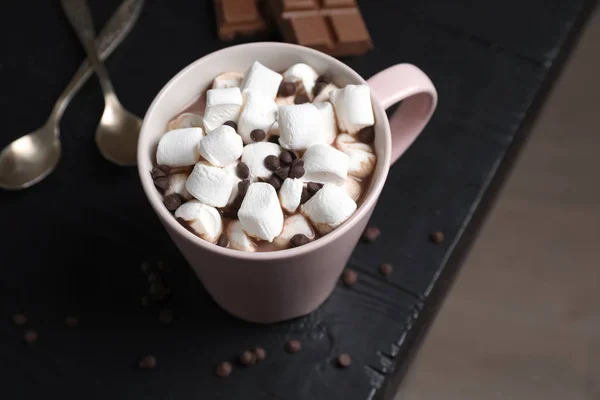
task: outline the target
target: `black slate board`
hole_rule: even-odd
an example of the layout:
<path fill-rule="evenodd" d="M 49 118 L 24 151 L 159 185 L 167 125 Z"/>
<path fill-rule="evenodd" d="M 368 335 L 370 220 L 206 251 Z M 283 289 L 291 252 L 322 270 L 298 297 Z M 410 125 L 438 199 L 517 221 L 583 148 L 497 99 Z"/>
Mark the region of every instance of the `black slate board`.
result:
<path fill-rule="evenodd" d="M 365 77 L 397 62 L 412 62 L 430 75 L 440 92 L 440 105 L 428 128 L 393 168 L 372 220 L 384 232 L 377 244 L 358 246 L 349 264 L 361 274 L 358 284 L 349 290 L 341 285 L 320 309 L 305 318 L 265 327 L 242 323 L 222 312 L 211 300 L 165 234 L 143 196 L 135 170 L 115 167 L 100 157 L 92 136 L 103 106 L 97 81 L 88 82 L 68 110 L 62 123 L 63 157 L 56 173 L 27 191 L 0 193 L 0 218 L 4 232 L 0 273 L 1 397 L 20 400 L 54 394 L 63 398 L 164 399 L 367 399 L 384 397 L 383 384 L 392 386 L 390 377 L 400 377 L 457 270 L 457 261 L 467 248 L 476 224 L 471 217 L 482 215 L 482 200 L 490 200 L 489 187 L 509 149 L 516 150 L 525 134 L 524 124 L 539 105 L 558 67 L 557 56 L 565 53 L 595 1 L 489 1 L 485 6 L 466 0 L 360 1 L 376 47 L 367 57 L 344 60 Z M 0 103 L 5 115 L 0 146 L 41 125 L 55 100 L 84 55 L 57 2 L 28 1 L 4 4 L 0 20 L 3 55 L 0 65 Z M 149 1 L 131 35 L 106 64 L 124 106 L 142 116 L 157 90 L 177 71 L 200 56 L 226 46 L 216 39 L 212 2 L 196 0 Z M 140 299 L 147 290 L 147 282 L 139 267 L 143 260 L 165 260 L 171 268 L 164 276 L 173 293 L 166 306 L 174 310 L 174 323 L 165 326 L 158 321 L 158 308 L 141 308 Z M 268 360 L 249 369 L 239 369 L 226 381 L 212 376 L 213 365 L 257 344 L 267 348 Z M 32 347 L 23 343 L 23 328 L 12 326 L 11 314 L 24 311 L 40 337 Z M 109 17 L 118 0 L 89 1 L 99 27 Z M 156 355 L 159 365 L 156 371 L 137 371 L 137 358 L 149 353 Z M 341 351 L 351 353 L 354 362 L 348 370 L 336 369 L 332 360 Z M 293 337 L 303 340 L 303 352 L 292 356 L 282 350 L 286 340 Z M 375 269 L 381 261 L 395 264 L 393 277 L 384 280 Z M 447 235 L 445 243 L 435 246 L 427 240 L 429 232 L 440 229 Z M 69 314 L 78 315 L 79 327 L 67 329 L 62 320 Z M 13 23 L 26 15 L 26 25 Z M 278 40 L 276 33 L 263 39 Z M 397 31 L 389 38 L 390 26 Z"/>

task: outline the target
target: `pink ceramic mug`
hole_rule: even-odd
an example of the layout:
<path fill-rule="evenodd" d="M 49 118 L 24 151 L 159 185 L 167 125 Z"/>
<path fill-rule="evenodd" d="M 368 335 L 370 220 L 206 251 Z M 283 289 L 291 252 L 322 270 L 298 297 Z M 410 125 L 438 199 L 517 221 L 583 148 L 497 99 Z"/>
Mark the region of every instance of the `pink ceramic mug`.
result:
<path fill-rule="evenodd" d="M 338 60 L 315 50 L 291 44 L 277 43 L 254 43 L 230 47 L 205 56 L 188 66 L 168 82 L 153 101 L 145 116 L 138 144 L 138 167 L 143 188 L 151 204 L 171 238 L 192 267 L 207 290 L 217 303 L 228 312 L 244 320 L 262 323 L 272 323 L 308 314 L 324 302 L 331 293 L 365 227 L 369 220 L 387 177 L 389 167 L 412 143 L 427 123 L 436 107 L 437 93 L 430 79 L 418 68 L 409 64 L 401 64 L 388 68 L 366 81 L 360 75 Z M 302 62 L 312 66 L 319 72 L 331 71 L 337 86 L 368 83 L 371 87 L 376 124 L 375 147 L 378 159 L 373 178 L 362 203 L 352 217 L 331 233 L 307 245 L 279 251 L 250 253 L 219 247 L 195 236 L 178 223 L 163 205 L 161 196 L 154 186 L 150 173 L 154 165 L 156 147 L 168 121 L 210 86 L 214 77 L 227 71 L 245 71 L 256 60 L 276 71 L 282 71 L 296 63 Z M 389 123 L 384 109 L 402 100 L 402 104 Z"/>

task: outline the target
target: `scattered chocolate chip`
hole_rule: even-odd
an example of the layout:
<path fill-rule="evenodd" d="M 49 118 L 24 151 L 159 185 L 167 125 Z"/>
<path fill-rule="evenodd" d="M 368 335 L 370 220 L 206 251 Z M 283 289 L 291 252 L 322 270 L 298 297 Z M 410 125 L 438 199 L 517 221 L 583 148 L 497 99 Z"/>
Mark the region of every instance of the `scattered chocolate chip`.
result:
<path fill-rule="evenodd" d="M 313 96 L 315 96 L 316 97 L 328 84 L 329 83 L 318 81 L 313 88 Z"/>
<path fill-rule="evenodd" d="M 308 244 L 311 240 L 306 236 L 302 234 L 296 234 L 291 238 L 290 243 L 292 247 L 297 247 Z"/>
<path fill-rule="evenodd" d="M 169 269 L 167 263 L 162 260 L 158 260 L 156 263 L 156 266 L 158 270 L 163 271 L 163 272 L 168 270 Z"/>
<path fill-rule="evenodd" d="M 230 376 L 233 370 L 233 365 L 229 362 L 221 362 L 217 367 L 215 371 L 216 375 L 221 378 L 224 378 Z"/>
<path fill-rule="evenodd" d="M 371 127 L 366 127 L 362 129 L 358 132 L 358 138 L 361 142 L 369 144 L 373 142 L 374 140 L 375 134 L 375 130 L 373 126 L 369 126 Z"/>
<path fill-rule="evenodd" d="M 296 91 L 296 87 L 294 83 L 292 82 L 282 82 L 279 87 L 278 92 L 278 96 L 283 97 L 288 97 L 294 95 Z"/>
<path fill-rule="evenodd" d="M 343 353 L 338 356 L 337 361 L 338 366 L 345 368 L 351 365 L 352 361 L 350 355 L 346 353 Z"/>
<path fill-rule="evenodd" d="M 246 179 L 249 177 L 250 171 L 248 165 L 243 162 L 239 162 L 237 166 L 236 167 L 236 172 L 237 176 L 241 179 Z"/>
<path fill-rule="evenodd" d="M 138 363 L 138 367 L 141 369 L 152 369 L 156 368 L 157 364 L 157 361 L 155 357 L 151 355 L 145 355 Z"/>
<path fill-rule="evenodd" d="M 249 180 L 247 179 L 241 180 L 243 181 L 238 182 L 238 191 L 239 195 L 245 196 L 250 185 L 251 184 Z"/>
<path fill-rule="evenodd" d="M 307 202 L 311 197 L 310 193 L 308 192 L 307 188 L 303 188 L 302 190 L 301 197 L 301 202 L 299 203 L 303 204 Z"/>
<path fill-rule="evenodd" d="M 37 339 L 37 332 L 33 330 L 27 330 L 24 335 L 24 339 L 26 343 L 31 344 L 35 343 Z"/>
<path fill-rule="evenodd" d="M 27 318 L 24 314 L 20 313 L 19 314 L 15 314 L 13 317 L 13 323 L 16 325 L 20 325 L 18 326 L 25 325 L 27 322 Z"/>
<path fill-rule="evenodd" d="M 156 282 L 158 279 L 159 281 L 159 276 L 157 272 L 155 271 L 153 271 L 149 273 L 147 278 L 149 283 Z"/>
<path fill-rule="evenodd" d="M 288 353 L 296 353 L 300 351 L 302 347 L 302 345 L 300 341 L 294 339 L 287 342 L 285 348 Z"/>
<path fill-rule="evenodd" d="M 278 177 L 274 174 L 268 178 L 267 183 L 268 183 L 274 187 L 277 192 L 281 187 L 282 182 L 279 177 Z"/>
<path fill-rule="evenodd" d="M 320 82 L 327 84 L 331 83 L 333 79 L 332 75 L 329 73 L 324 73 L 318 77 L 316 82 L 318 83 L 322 83 Z"/>
<path fill-rule="evenodd" d="M 222 234 L 219 238 L 217 242 L 217 245 L 221 247 L 227 247 L 229 243 L 227 236 L 224 234 Z"/>
<path fill-rule="evenodd" d="M 144 296 L 141 298 L 141 302 L 142 306 L 146 307 L 150 305 L 151 304 L 151 300 L 148 296 Z"/>
<path fill-rule="evenodd" d="M 438 244 L 444 241 L 445 236 L 444 236 L 443 232 L 439 231 L 435 231 L 437 232 L 433 232 L 430 236 L 430 240 L 435 243 Z"/>
<path fill-rule="evenodd" d="M 154 296 L 154 300 L 158 302 L 162 302 L 169 298 L 171 295 L 171 291 L 169 288 L 165 287 L 163 287 L 163 288 L 159 293 Z"/>
<path fill-rule="evenodd" d="M 173 320 L 173 314 L 172 310 L 168 309 L 165 309 L 160 312 L 159 317 L 160 322 L 164 323 L 165 324 L 170 324 Z"/>
<path fill-rule="evenodd" d="M 264 130 L 258 129 L 254 129 L 256 130 L 251 131 L 250 135 L 251 139 L 255 142 L 260 142 L 264 140 L 266 136 L 266 134 Z"/>
<path fill-rule="evenodd" d="M 260 347 L 257 347 L 253 349 L 253 352 L 256 356 L 257 363 L 266 359 L 266 353 L 265 349 Z"/>
<path fill-rule="evenodd" d="M 275 173 L 275 174 L 280 180 L 284 181 L 288 176 L 290 171 L 290 167 L 280 167 Z"/>
<path fill-rule="evenodd" d="M 350 269 L 346 269 L 343 273 L 342 278 L 344 284 L 348 286 L 353 286 L 356 282 L 358 277 L 356 272 Z"/>
<path fill-rule="evenodd" d="M 379 266 L 379 270 L 381 274 L 385 276 L 389 276 L 392 274 L 393 270 L 393 269 L 392 265 L 388 263 L 384 263 Z"/>
<path fill-rule="evenodd" d="M 297 165 L 292 164 L 288 177 L 298 179 L 302 177 L 305 173 L 305 171 L 304 166 L 300 164 L 295 164 Z"/>
<path fill-rule="evenodd" d="M 274 143 L 279 145 L 279 136 L 277 135 L 271 135 L 268 140 L 269 142 Z"/>
<path fill-rule="evenodd" d="M 264 164 L 266 168 L 273 172 L 280 168 L 280 164 L 279 159 L 277 156 L 273 155 L 268 155 L 264 160 Z"/>
<path fill-rule="evenodd" d="M 229 120 L 230 121 L 226 121 L 223 125 L 226 125 L 231 127 L 235 130 L 237 131 L 238 127 L 236 122 Z"/>
<path fill-rule="evenodd" d="M 155 179 L 167 176 L 168 174 L 169 173 L 164 171 L 164 170 L 157 166 L 155 166 L 151 172 L 151 175 L 152 179 Z"/>
<path fill-rule="evenodd" d="M 307 189 L 310 194 L 313 195 L 317 193 L 323 186 L 324 185 L 319 183 L 313 182 L 309 182 L 307 185 Z"/>
<path fill-rule="evenodd" d="M 149 288 L 149 293 L 152 295 L 157 295 L 163 291 L 164 289 L 164 284 L 161 282 L 157 281 L 152 283 Z"/>
<path fill-rule="evenodd" d="M 257 357 L 255 353 L 250 351 L 246 351 L 242 352 L 239 358 L 239 360 L 240 364 L 245 365 L 251 365 L 256 363 L 257 359 Z"/>
<path fill-rule="evenodd" d="M 283 165 L 289 165 L 292 163 L 293 159 L 293 158 L 290 152 L 288 151 L 283 151 L 279 156 L 280 164 Z"/>
<path fill-rule="evenodd" d="M 178 193 L 172 193 L 172 194 L 165 196 L 163 202 L 165 206 L 169 211 L 173 212 L 178 209 L 177 208 L 183 204 L 184 200 L 182 196 Z"/>
<path fill-rule="evenodd" d="M 78 325 L 78 321 L 77 317 L 73 316 L 67 316 L 65 319 L 65 325 L 70 328 L 74 328 Z"/>
<path fill-rule="evenodd" d="M 164 192 L 169 186 L 169 178 L 167 177 L 159 177 L 161 178 L 154 179 L 154 184 L 160 191 Z"/>
<path fill-rule="evenodd" d="M 140 268 L 142 273 L 148 273 L 150 271 L 151 267 L 149 262 L 148 261 L 144 261 L 141 265 L 141 267 Z"/>
<path fill-rule="evenodd" d="M 372 226 L 370 226 L 365 229 L 362 235 L 363 242 L 364 241 L 369 243 L 373 243 L 377 240 L 381 233 L 379 228 Z"/>
<path fill-rule="evenodd" d="M 298 94 L 294 99 L 294 104 L 299 105 L 297 104 L 301 104 L 308 103 L 310 100 L 307 94 L 301 93 L 302 94 Z"/>

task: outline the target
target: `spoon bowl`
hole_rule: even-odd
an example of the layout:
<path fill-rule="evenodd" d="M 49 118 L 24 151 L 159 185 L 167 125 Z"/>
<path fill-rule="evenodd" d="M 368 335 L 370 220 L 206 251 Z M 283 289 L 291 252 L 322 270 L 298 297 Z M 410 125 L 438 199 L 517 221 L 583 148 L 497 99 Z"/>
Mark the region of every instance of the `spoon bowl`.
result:
<path fill-rule="evenodd" d="M 105 98 L 105 108 L 99 125 L 95 135 L 95 139 L 99 150 L 104 157 L 114 163 L 120 166 L 134 166 L 137 162 L 137 146 L 138 138 L 142 123 L 141 119 L 121 106 L 116 97 L 110 95 Z"/>

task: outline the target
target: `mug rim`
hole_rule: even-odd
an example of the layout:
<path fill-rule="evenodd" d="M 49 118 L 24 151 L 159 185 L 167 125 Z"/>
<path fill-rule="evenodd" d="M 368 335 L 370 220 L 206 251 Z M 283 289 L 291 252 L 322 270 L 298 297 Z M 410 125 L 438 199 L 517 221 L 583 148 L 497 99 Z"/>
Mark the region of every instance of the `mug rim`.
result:
<path fill-rule="evenodd" d="M 171 90 L 175 83 L 198 65 L 220 54 L 252 50 L 256 48 L 272 47 L 274 51 L 284 48 L 322 58 L 329 64 L 335 64 L 346 72 L 356 84 L 368 84 L 366 80 L 355 71 L 347 65 L 333 57 L 319 51 L 299 45 L 277 42 L 256 42 L 232 46 L 212 52 L 192 62 L 178 72 L 165 84 L 154 98 L 144 116 L 137 147 L 138 171 L 143 190 L 152 207 L 162 221 L 166 222 L 188 242 L 206 250 L 216 253 L 222 256 L 252 261 L 284 259 L 298 257 L 317 250 L 335 241 L 351 228 L 368 213 L 374 208 L 385 183 L 388 174 L 391 157 L 391 135 L 388 118 L 384 109 L 371 92 L 372 104 L 376 109 L 375 114 L 384 117 L 376 119 L 375 126 L 380 125 L 384 133 L 384 148 L 378 154 L 377 164 L 383 163 L 383 167 L 377 175 L 377 167 L 371 179 L 370 189 L 352 216 L 340 226 L 329 233 L 305 245 L 281 250 L 261 252 L 247 252 L 218 246 L 199 237 L 189 231 L 181 225 L 159 200 L 158 193 L 151 178 L 150 172 L 154 166 L 151 159 L 147 156 L 150 144 L 150 140 L 144 140 L 148 127 L 150 116 L 155 113 L 159 106 L 162 98 Z"/>

